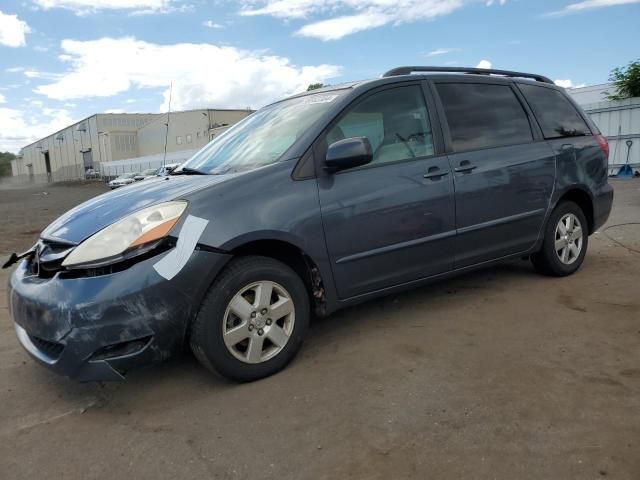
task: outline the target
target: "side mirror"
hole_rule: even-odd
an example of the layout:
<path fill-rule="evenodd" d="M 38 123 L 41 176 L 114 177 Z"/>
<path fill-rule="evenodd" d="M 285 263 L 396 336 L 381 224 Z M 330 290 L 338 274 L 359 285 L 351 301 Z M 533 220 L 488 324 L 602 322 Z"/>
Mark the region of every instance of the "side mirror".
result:
<path fill-rule="evenodd" d="M 354 137 L 341 140 L 331 144 L 328 148 L 325 161 L 325 169 L 331 173 L 346 169 L 352 168 L 370 163 L 373 158 L 372 149 L 369 140 L 365 137 Z"/>

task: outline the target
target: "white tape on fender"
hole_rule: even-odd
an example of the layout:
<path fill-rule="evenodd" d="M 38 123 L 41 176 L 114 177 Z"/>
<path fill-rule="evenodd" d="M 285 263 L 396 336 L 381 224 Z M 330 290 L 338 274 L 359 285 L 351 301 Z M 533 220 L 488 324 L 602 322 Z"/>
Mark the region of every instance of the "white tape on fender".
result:
<path fill-rule="evenodd" d="M 177 245 L 173 250 L 154 265 L 154 269 L 165 279 L 170 280 L 178 274 L 187 263 L 209 221 L 205 219 L 189 215 L 183 224 L 178 237 Z"/>

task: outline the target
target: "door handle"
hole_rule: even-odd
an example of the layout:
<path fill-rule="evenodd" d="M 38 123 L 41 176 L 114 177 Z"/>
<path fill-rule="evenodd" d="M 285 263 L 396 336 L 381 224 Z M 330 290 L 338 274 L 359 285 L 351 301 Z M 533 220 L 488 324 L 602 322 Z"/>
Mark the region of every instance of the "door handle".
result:
<path fill-rule="evenodd" d="M 440 170 L 440 168 L 435 166 L 429 168 L 426 174 L 423 175 L 424 178 L 433 179 L 437 179 L 442 177 L 448 175 L 449 171 Z"/>
<path fill-rule="evenodd" d="M 477 166 L 471 164 L 471 162 L 467 160 L 462 160 L 464 161 L 461 161 L 458 167 L 454 168 L 454 171 L 458 173 L 468 173 L 477 168 Z"/>

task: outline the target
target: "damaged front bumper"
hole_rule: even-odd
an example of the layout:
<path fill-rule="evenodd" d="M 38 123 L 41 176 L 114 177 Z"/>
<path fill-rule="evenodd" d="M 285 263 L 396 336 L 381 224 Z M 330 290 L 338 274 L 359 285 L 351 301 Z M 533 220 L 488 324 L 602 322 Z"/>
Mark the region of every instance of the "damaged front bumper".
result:
<path fill-rule="evenodd" d="M 17 337 L 23 346 L 39 363 L 62 375 L 81 381 L 98 381 L 121 380 L 129 370 L 163 360 L 182 348 L 189 322 L 197 312 L 200 302 L 209 286 L 229 257 L 223 253 L 195 250 L 182 270 L 170 281 L 162 277 L 152 268 L 167 252 L 139 262 L 120 272 L 90 277 L 65 278 L 62 271 L 49 278 L 43 278 L 32 274 L 28 266 L 29 259 L 21 261 L 9 280 L 9 307 L 14 320 Z"/>

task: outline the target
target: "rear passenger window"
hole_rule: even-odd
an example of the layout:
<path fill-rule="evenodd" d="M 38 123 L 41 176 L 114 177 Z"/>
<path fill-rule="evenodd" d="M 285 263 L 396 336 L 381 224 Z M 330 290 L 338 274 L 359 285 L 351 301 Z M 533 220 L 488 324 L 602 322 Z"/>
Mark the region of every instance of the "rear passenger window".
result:
<path fill-rule="evenodd" d="M 527 115 L 518 99 L 510 86 L 502 85 L 462 83 L 440 83 L 436 86 L 444 108 L 454 150 L 462 151 L 518 144 L 532 141 L 533 137 Z"/>
<path fill-rule="evenodd" d="M 519 84 L 519 87 L 534 113 L 539 123 L 545 138 L 550 139 L 564 137 L 590 135 L 591 133 L 585 122 L 576 109 L 568 100 L 562 92 L 554 89 L 531 85 Z"/>

